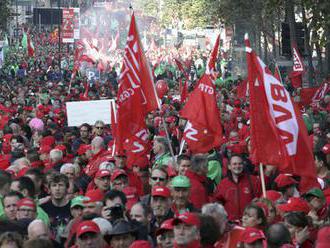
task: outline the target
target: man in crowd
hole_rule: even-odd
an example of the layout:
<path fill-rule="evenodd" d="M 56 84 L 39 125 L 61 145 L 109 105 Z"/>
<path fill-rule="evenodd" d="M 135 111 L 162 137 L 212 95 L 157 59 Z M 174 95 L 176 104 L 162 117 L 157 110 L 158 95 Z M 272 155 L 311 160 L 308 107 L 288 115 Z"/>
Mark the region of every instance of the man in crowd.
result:
<path fill-rule="evenodd" d="M 193 213 L 186 212 L 186 213 L 181 214 L 176 218 L 172 221 L 174 228 L 174 246 L 175 248 L 186 247 L 198 248 L 202 247 L 200 243 L 200 231 L 199 229 L 200 225 L 200 221 L 197 215 Z"/>
<path fill-rule="evenodd" d="M 41 207 L 48 215 L 50 219 L 51 227 L 52 234 L 55 235 L 57 241 L 59 241 L 62 234 L 71 217 L 70 208 L 70 202 L 66 197 L 69 186 L 69 182 L 68 177 L 60 173 L 56 173 L 51 176 L 48 186 L 50 193 L 50 200 L 47 202 L 41 205 Z"/>
<path fill-rule="evenodd" d="M 260 196 L 260 180 L 256 177 L 248 174 L 244 170 L 243 159 L 238 155 L 233 155 L 230 159 L 228 167 L 229 171 L 228 176 L 221 181 L 216 190 L 215 196 L 218 201 L 223 204 L 228 214 L 229 220 L 238 220 L 242 217 L 244 209 L 254 198 Z"/>

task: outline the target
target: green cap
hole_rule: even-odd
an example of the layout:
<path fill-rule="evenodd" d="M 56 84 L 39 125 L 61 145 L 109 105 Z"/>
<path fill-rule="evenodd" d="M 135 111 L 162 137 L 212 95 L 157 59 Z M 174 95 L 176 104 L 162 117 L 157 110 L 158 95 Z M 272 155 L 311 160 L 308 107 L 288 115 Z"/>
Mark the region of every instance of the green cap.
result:
<path fill-rule="evenodd" d="M 72 208 L 76 206 L 79 206 L 84 207 L 83 200 L 84 202 L 85 198 L 84 196 L 78 196 L 76 197 L 71 200 L 70 208 Z"/>
<path fill-rule="evenodd" d="M 180 176 L 182 175 L 178 176 L 177 176 L 172 179 L 171 184 L 172 187 L 189 188 L 191 187 L 190 181 L 188 177 L 184 176 Z"/>
<path fill-rule="evenodd" d="M 325 196 L 322 190 L 318 188 L 314 188 L 310 190 L 304 195 L 306 196 L 310 196 L 310 195 L 314 196 L 323 200 L 325 200 Z"/>

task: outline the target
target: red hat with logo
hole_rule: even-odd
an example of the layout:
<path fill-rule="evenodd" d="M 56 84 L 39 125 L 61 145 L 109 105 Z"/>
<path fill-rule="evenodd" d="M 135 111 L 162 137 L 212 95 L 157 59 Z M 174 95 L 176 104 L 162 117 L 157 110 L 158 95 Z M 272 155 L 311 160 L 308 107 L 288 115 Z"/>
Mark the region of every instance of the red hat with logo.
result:
<path fill-rule="evenodd" d="M 94 222 L 90 220 L 86 220 L 88 221 L 83 221 L 79 224 L 77 228 L 77 232 L 76 233 L 78 238 L 82 235 L 86 233 L 101 233 L 99 226 Z"/>
<path fill-rule="evenodd" d="M 174 219 L 172 218 L 170 219 L 168 219 L 163 222 L 160 227 L 156 232 L 156 236 L 158 236 L 162 234 L 167 231 L 172 230 L 173 230 L 174 227 L 172 223 Z"/>
<path fill-rule="evenodd" d="M 265 236 L 262 230 L 260 230 L 256 228 L 251 227 L 247 227 L 241 234 L 239 240 L 241 242 L 246 243 L 248 244 L 253 243 L 259 240 L 265 240 Z"/>
<path fill-rule="evenodd" d="M 298 211 L 303 212 L 307 215 L 310 211 L 311 210 L 307 202 L 301 198 L 297 197 L 291 197 L 288 201 L 287 203 L 279 205 L 277 207 L 280 211 L 285 212 L 289 212 Z"/>
<path fill-rule="evenodd" d="M 276 177 L 275 181 L 277 185 L 277 187 L 281 188 L 284 187 L 292 185 L 298 184 L 298 182 L 292 178 L 292 175 L 286 174 L 280 174 Z"/>
<path fill-rule="evenodd" d="M 29 207 L 34 209 L 35 211 L 36 209 L 36 205 L 34 201 L 32 199 L 28 198 L 24 198 L 20 199 L 17 203 L 17 207 L 19 208 L 24 206 L 25 207 Z"/>
<path fill-rule="evenodd" d="M 184 223 L 188 225 L 200 227 L 200 220 L 198 216 L 196 214 L 188 212 L 184 212 L 186 213 L 181 214 L 172 221 L 172 225 L 175 226 L 181 223 Z"/>
<path fill-rule="evenodd" d="M 124 170 L 120 169 L 115 169 L 111 177 L 111 180 L 112 182 L 117 178 L 122 175 L 127 176 L 128 176 L 126 172 Z"/>
<path fill-rule="evenodd" d="M 330 243 L 330 228 L 329 226 L 325 226 L 318 231 L 316 245 L 315 247 L 318 248 L 328 248 Z"/>
<path fill-rule="evenodd" d="M 82 202 L 86 203 L 97 202 L 102 202 L 104 198 L 104 193 L 99 189 L 94 189 L 96 190 L 91 190 L 87 191 L 85 195 L 86 199 Z"/>
<path fill-rule="evenodd" d="M 95 178 L 97 178 L 110 177 L 111 176 L 111 172 L 109 170 L 105 169 L 100 169 L 102 170 L 98 170 L 95 175 Z"/>
<path fill-rule="evenodd" d="M 126 196 L 127 201 L 126 204 L 126 209 L 130 210 L 134 204 L 138 202 L 139 200 L 139 199 L 136 188 L 134 187 L 132 187 L 128 186 L 130 187 L 125 187 L 122 191 Z"/>
<path fill-rule="evenodd" d="M 170 192 L 169 188 L 168 188 L 164 186 L 154 186 L 152 189 L 151 196 L 158 196 L 166 198 L 169 198 L 171 196 L 171 192 Z"/>

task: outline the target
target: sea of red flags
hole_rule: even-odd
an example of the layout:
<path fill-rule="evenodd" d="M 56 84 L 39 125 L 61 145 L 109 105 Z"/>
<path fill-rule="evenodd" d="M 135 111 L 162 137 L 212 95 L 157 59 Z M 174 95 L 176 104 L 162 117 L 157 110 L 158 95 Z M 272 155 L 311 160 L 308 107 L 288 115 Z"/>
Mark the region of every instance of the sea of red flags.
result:
<path fill-rule="evenodd" d="M 312 150 L 305 126 L 299 110 L 282 83 L 280 72 L 276 65 L 274 76 L 252 49 L 248 39 L 246 39 L 248 74 L 247 80 L 242 80 L 237 87 L 237 96 L 244 101 L 248 96 L 250 105 L 250 112 L 251 158 L 255 164 L 273 165 L 278 167 L 281 172 L 294 174 L 302 178 L 300 188 L 302 192 L 317 184 L 315 167 Z M 132 13 L 119 80 L 119 86 L 117 96 L 117 113 L 112 114 L 113 135 L 115 139 L 114 145 L 116 153 L 120 154 L 125 151 L 129 161 L 134 161 L 140 157 L 145 156 L 150 152 L 150 141 L 145 119 L 148 113 L 161 108 L 160 103 L 155 90 L 154 79 L 143 49 L 137 28 L 134 13 Z M 220 42 L 220 36 L 218 36 L 208 60 L 205 72 L 198 81 L 191 93 L 188 94 L 188 88 L 189 76 L 182 62 L 178 59 L 173 59 L 183 75 L 180 79 L 180 87 L 181 102 L 184 106 L 180 112 L 180 117 L 188 120 L 182 137 L 192 153 L 207 153 L 212 149 L 220 146 L 223 142 L 221 117 L 217 102 L 217 94 L 215 84 L 215 68 Z M 94 45 L 93 41 L 76 43 L 73 76 L 78 72 L 81 62 L 95 63 L 100 71 L 104 71 L 105 67 L 101 60 L 96 61 L 91 57 L 83 52 L 87 45 L 98 52 L 98 47 Z M 296 46 L 293 45 L 293 69 L 290 76 L 294 87 L 301 87 L 302 76 L 305 71 L 302 59 Z M 312 99 L 313 103 L 319 101 L 330 91 L 329 83 L 323 83 L 315 93 Z M 111 43 L 116 49 L 118 45 L 119 31 Z M 82 97 L 88 99 L 89 86 L 86 82 L 85 92 Z"/>

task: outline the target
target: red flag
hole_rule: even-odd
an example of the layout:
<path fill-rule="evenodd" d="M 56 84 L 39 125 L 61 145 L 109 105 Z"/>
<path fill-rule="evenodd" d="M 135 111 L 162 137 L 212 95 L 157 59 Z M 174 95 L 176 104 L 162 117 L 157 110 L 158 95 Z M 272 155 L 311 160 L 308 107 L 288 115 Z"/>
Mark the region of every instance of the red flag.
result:
<path fill-rule="evenodd" d="M 220 113 L 217 106 L 216 97 L 215 86 L 210 75 L 204 74 L 191 94 L 186 104 L 180 113 L 181 117 L 187 119 L 188 121 L 187 125 L 184 131 L 184 139 L 187 143 L 190 150 L 194 153 L 203 153 L 207 152 L 213 148 L 220 146 L 222 139 L 222 130 L 220 118 Z"/>
<path fill-rule="evenodd" d="M 220 33 L 217 37 L 216 41 L 214 45 L 213 49 L 208 62 L 207 64 L 206 71 L 207 74 L 213 74 L 215 70 L 215 63 L 217 58 L 220 42 Z"/>
<path fill-rule="evenodd" d="M 176 63 L 179 69 L 183 74 L 187 81 L 189 78 L 188 73 L 186 71 L 181 61 L 175 58 L 174 60 Z"/>
<path fill-rule="evenodd" d="M 146 130 L 145 117 L 148 112 L 155 110 L 158 106 L 158 99 L 156 95 L 152 79 L 146 59 L 143 52 L 136 26 L 134 14 L 133 12 L 128 34 L 123 63 L 119 77 L 119 87 L 117 95 L 117 99 L 118 108 L 117 115 L 116 138 L 116 144 L 118 151 L 122 151 L 125 143 L 133 142 L 133 144 L 139 153 L 141 149 L 141 146 L 144 142 Z"/>
<path fill-rule="evenodd" d="M 211 75 L 214 70 L 215 63 L 219 46 L 219 35 L 214 47 L 209 60 L 206 73 L 202 76 L 194 90 L 191 94 L 186 104 L 180 113 L 180 116 L 188 120 L 184 133 L 184 139 L 187 143 L 190 150 L 194 153 L 203 153 L 207 152 L 213 148 L 220 146 L 222 139 L 222 129 L 219 109 L 217 108 L 216 91 L 214 81 L 212 75 Z"/>
<path fill-rule="evenodd" d="M 27 36 L 27 45 L 28 55 L 29 57 L 33 57 L 35 53 L 35 49 L 33 43 L 31 39 L 30 33 L 28 31 Z"/>
<path fill-rule="evenodd" d="M 94 64 L 95 62 L 92 58 L 85 54 L 83 56 L 82 54 L 79 58 L 79 62 L 85 62 L 89 63 Z"/>
<path fill-rule="evenodd" d="M 280 71 L 278 66 L 276 63 L 275 68 L 274 77 L 279 81 L 282 83 L 282 79 Z"/>
<path fill-rule="evenodd" d="M 301 114 L 288 93 L 280 81 L 275 78 L 266 66 L 252 50 L 247 37 L 246 38 L 248 70 L 248 78 L 250 97 L 250 114 L 252 157 L 256 163 L 260 163 L 274 165 L 278 166 L 280 171 L 286 173 L 290 173 L 301 177 L 300 191 L 304 192 L 310 188 L 318 185 L 316 178 L 316 170 L 312 150 L 309 141 L 305 124 L 304 123 Z"/>
<path fill-rule="evenodd" d="M 298 88 L 302 87 L 302 76 L 305 71 L 303 60 L 299 52 L 296 44 L 294 43 L 292 43 L 292 47 L 293 65 L 293 69 L 291 73 L 290 71 L 289 77 L 291 81 L 293 87 Z"/>
<path fill-rule="evenodd" d="M 90 84 L 87 82 L 86 81 L 85 87 L 85 91 L 83 95 L 83 98 L 87 100 L 90 98 L 88 96 Z"/>
<path fill-rule="evenodd" d="M 180 82 L 179 82 L 182 87 L 182 89 L 181 94 L 181 104 L 185 102 L 188 95 L 188 83 L 187 78 L 185 81 L 184 79 L 183 87 L 182 84 L 182 79 L 180 79 Z"/>
<path fill-rule="evenodd" d="M 324 82 L 318 89 L 315 93 L 315 94 L 312 99 L 313 103 L 321 101 L 327 94 L 329 91 L 330 93 L 330 83 L 326 82 Z"/>
<path fill-rule="evenodd" d="M 302 72 L 302 74 L 305 70 L 302 57 L 301 56 L 298 50 L 297 45 L 293 43 L 292 46 L 293 65 L 293 71 L 298 72 Z"/>
<path fill-rule="evenodd" d="M 243 79 L 237 87 L 237 97 L 241 99 L 245 100 L 247 95 L 247 80 L 245 79 L 244 81 Z"/>

